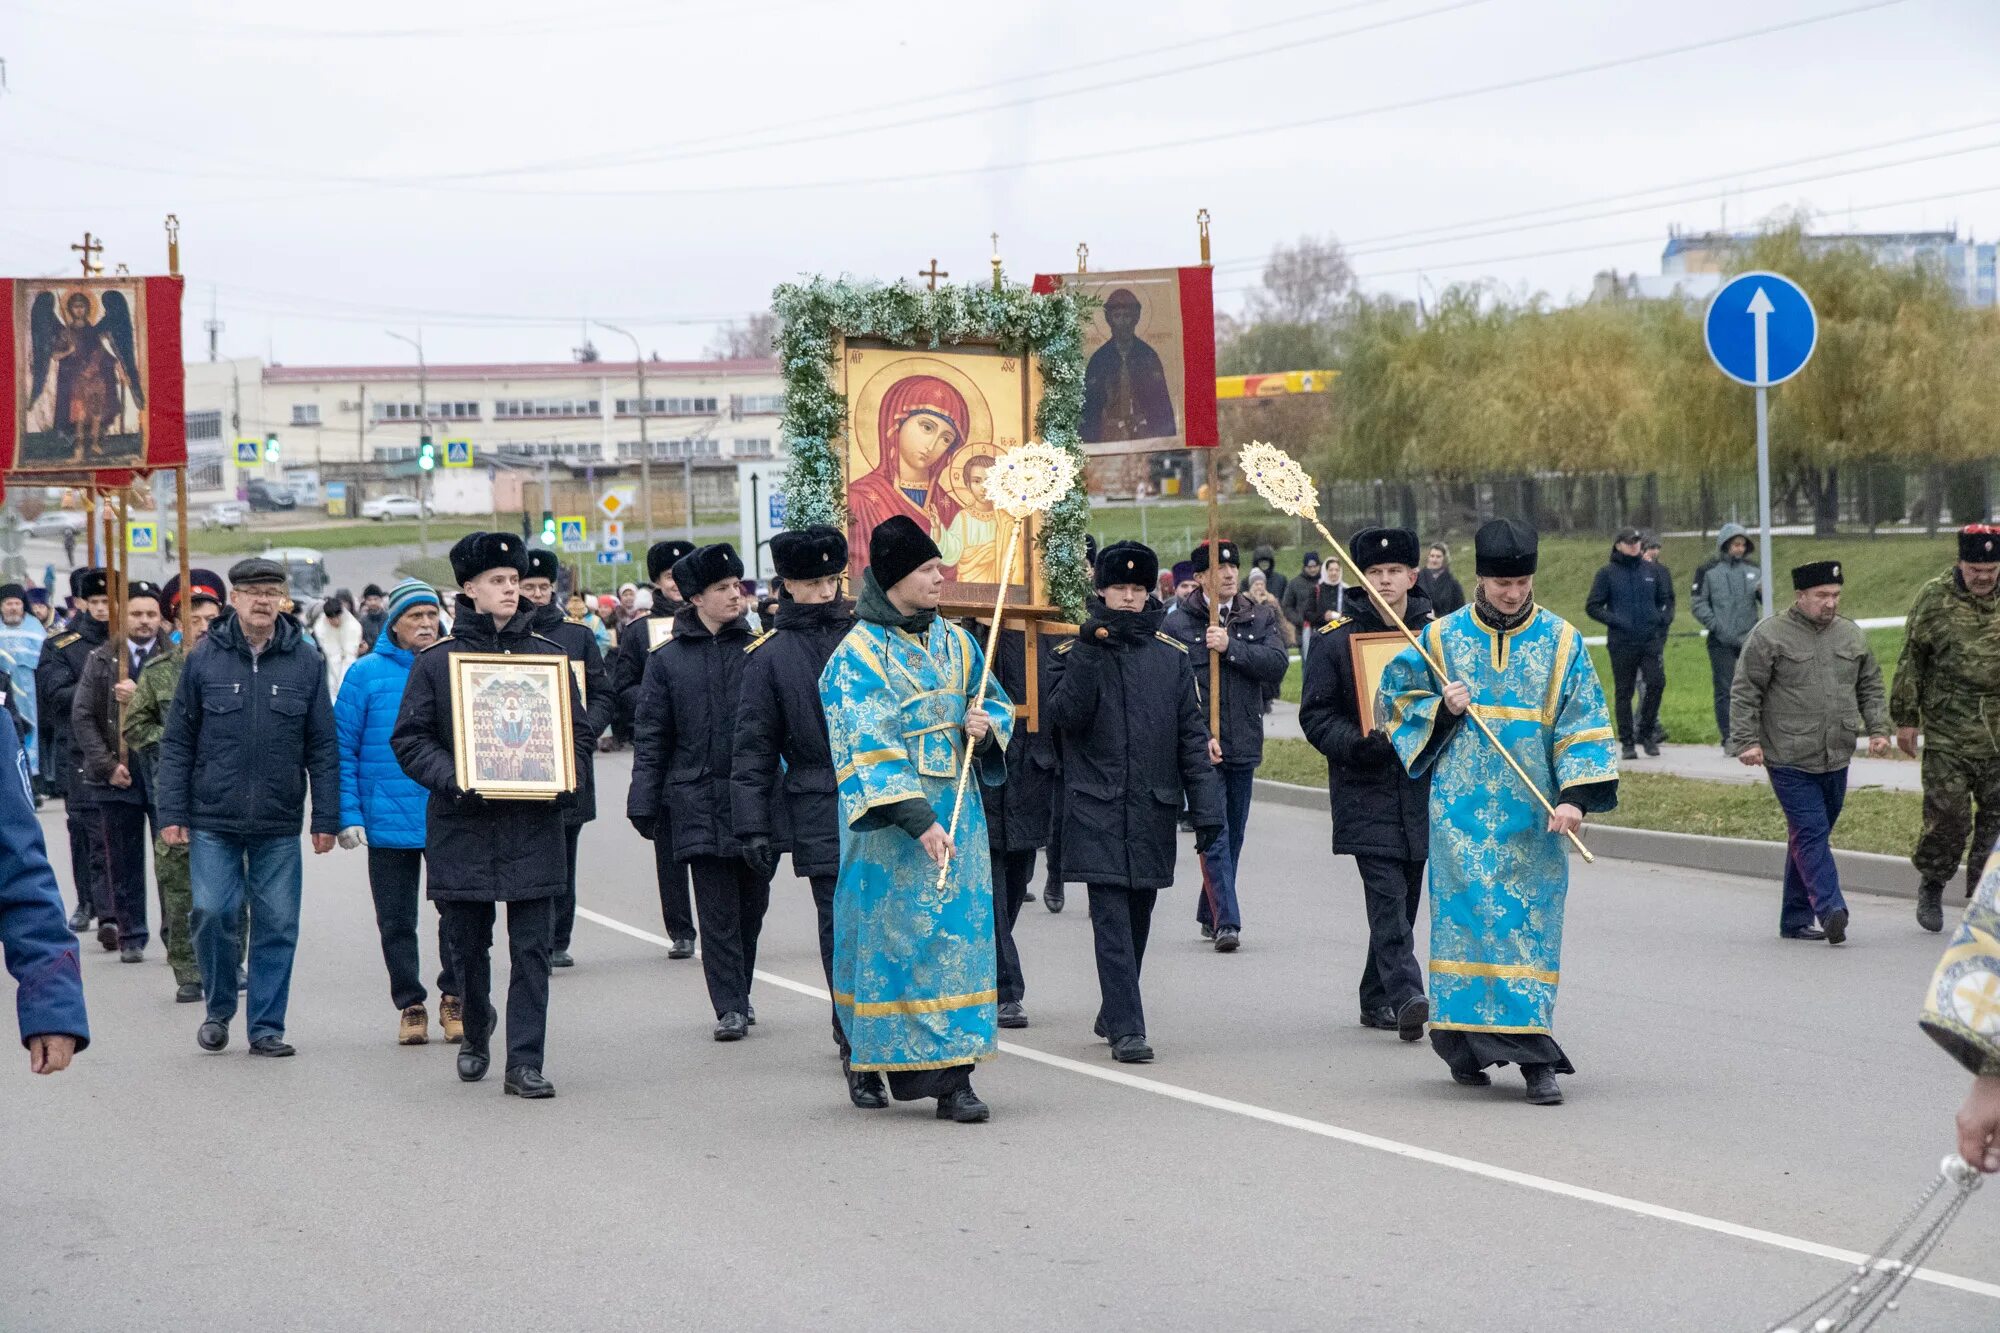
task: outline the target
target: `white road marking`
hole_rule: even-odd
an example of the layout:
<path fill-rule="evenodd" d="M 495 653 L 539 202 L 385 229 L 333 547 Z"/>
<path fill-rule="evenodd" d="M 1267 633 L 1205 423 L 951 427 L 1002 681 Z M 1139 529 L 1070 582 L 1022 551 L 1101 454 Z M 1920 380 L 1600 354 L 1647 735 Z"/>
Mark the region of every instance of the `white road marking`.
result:
<path fill-rule="evenodd" d="M 1128 1088 L 1432 1165 L 1654 1219 L 1854 1266 L 1865 1263 L 1870 1256 L 1858 1252 L 1598 1190 L 1434 1150 L 1247 1103 L 1002 1041 L 999 1049 L 1010 1055 Z M 1924 1267 L 1914 1272 L 1915 1280 L 1999 1300 L 2000 1285 Z M 671 944 L 666 938 L 579 906 L 576 915 L 618 932 L 663 948 Z M 761 982 L 825 1002 L 830 998 L 826 990 L 758 969 L 752 975 Z"/>

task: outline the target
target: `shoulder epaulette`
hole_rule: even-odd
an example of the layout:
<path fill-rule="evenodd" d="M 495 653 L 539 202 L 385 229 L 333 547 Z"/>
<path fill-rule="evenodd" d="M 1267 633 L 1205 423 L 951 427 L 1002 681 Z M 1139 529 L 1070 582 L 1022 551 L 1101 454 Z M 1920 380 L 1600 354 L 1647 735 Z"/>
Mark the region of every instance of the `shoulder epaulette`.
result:
<path fill-rule="evenodd" d="M 1318 628 L 1315 632 L 1319 634 L 1325 634 L 1335 630 L 1348 622 L 1344 619 L 1337 616 L 1334 620 L 1325 624 Z"/>
<path fill-rule="evenodd" d="M 1068 639 L 1056 645 L 1053 650 L 1057 655 L 1065 654 L 1073 649 L 1077 641 L 1074 639 Z"/>
<path fill-rule="evenodd" d="M 743 650 L 746 655 L 754 651 L 775 634 L 775 629 L 763 631 L 756 636 L 751 641 Z"/>
<path fill-rule="evenodd" d="M 73 631 L 65 631 L 50 642 L 50 647 L 59 649 L 63 648 L 80 638 L 80 633 Z"/>
<path fill-rule="evenodd" d="M 531 631 L 529 637 L 543 643 L 556 650 L 556 653 L 567 656 L 569 651 L 558 641 L 547 635 L 537 632 Z"/>
<path fill-rule="evenodd" d="M 426 653 L 453 641 L 454 635 L 448 634 L 441 637 L 425 648 L 422 651 Z"/>
<path fill-rule="evenodd" d="M 1188 644 L 1161 631 L 1155 631 L 1155 637 L 1159 640 L 1168 644 L 1184 654 L 1189 652 Z"/>

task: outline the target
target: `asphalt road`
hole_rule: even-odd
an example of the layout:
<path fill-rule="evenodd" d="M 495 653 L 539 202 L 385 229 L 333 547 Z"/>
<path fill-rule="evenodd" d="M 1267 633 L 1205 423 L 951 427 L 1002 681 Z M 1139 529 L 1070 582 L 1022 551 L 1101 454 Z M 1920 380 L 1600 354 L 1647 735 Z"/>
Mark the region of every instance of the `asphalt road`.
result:
<path fill-rule="evenodd" d="M 1912 1021 L 1940 939 L 1916 930 L 1906 903 L 1860 898 L 1846 948 L 1779 941 L 1775 885 L 1608 861 L 1577 870 L 1557 1032 L 1579 1067 L 1562 1108 L 1530 1108 L 1511 1069 L 1486 1091 L 1456 1088 L 1432 1053 L 1353 1023 L 1364 927 L 1350 863 L 1328 857 L 1324 816 L 1260 804 L 1251 816 L 1242 952 L 1217 956 L 1194 932 L 1192 857 L 1160 910 L 1146 976 L 1154 1065 L 1117 1067 L 1089 1031 L 1096 993 L 1082 896 L 1060 917 L 1030 903 L 1019 928 L 1032 1021 L 975 1080 L 995 1115 L 982 1127 L 937 1122 L 927 1102 L 866 1114 L 847 1105 L 828 1031 L 806 885 L 781 876 L 761 951 L 760 1024 L 745 1043 L 716 1045 L 698 964 L 665 959 L 648 849 L 618 820 L 587 830 L 576 968 L 555 977 L 547 1068 L 559 1097 L 528 1104 L 452 1076 L 453 1047 L 399 1048 L 359 852 L 311 858 L 286 1062 L 248 1058 L 241 1035 L 219 1056 L 196 1050 L 197 1006 L 177 1006 L 157 950 L 139 967 L 89 947 L 84 963 L 96 1043 L 59 1078 L 0 1072 L 0 1329 L 869 1328 L 1759 1330 L 1842 1273 L 1824 1249 L 1872 1250 L 1932 1175 L 1965 1080 Z M 1931 1263 L 1952 1284 L 1916 1283 L 1891 1323 L 1903 1332 L 2000 1326 L 1993 1200 L 1978 1198 Z M 604 808 L 621 808 L 626 761 L 601 763 Z"/>

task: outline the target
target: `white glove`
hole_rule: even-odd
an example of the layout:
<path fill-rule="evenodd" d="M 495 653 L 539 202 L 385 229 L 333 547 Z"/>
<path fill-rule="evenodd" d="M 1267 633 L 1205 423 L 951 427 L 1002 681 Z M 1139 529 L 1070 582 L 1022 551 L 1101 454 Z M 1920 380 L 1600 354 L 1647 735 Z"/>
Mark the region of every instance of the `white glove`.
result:
<path fill-rule="evenodd" d="M 363 826 L 350 826 L 340 831 L 337 838 L 338 844 L 343 849 L 351 850 L 368 845 Z"/>

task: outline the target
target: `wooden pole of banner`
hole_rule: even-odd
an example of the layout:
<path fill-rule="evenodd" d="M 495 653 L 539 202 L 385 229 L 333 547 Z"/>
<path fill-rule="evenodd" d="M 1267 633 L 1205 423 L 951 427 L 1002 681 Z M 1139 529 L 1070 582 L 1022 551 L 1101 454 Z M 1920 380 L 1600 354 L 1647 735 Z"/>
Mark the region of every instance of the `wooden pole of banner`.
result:
<path fill-rule="evenodd" d="M 126 595 L 129 572 L 129 553 L 125 539 L 128 519 L 128 489 L 120 489 L 116 509 L 118 541 L 110 546 L 111 558 L 108 562 L 107 581 L 111 599 L 111 621 L 109 637 L 116 671 L 115 682 L 122 685 L 128 678 L 128 663 L 126 637 Z M 125 764 L 127 757 L 123 728 L 125 704 L 114 692 L 118 764 Z"/>
<path fill-rule="evenodd" d="M 192 618 L 190 590 L 191 578 L 191 557 L 189 549 L 189 528 L 187 463 L 184 457 L 182 464 L 175 472 L 175 484 L 178 572 L 180 593 L 178 609 L 179 628 L 184 651 L 192 646 Z M 179 223 L 177 215 L 169 213 L 165 220 L 168 249 L 168 272 L 170 277 L 180 278 L 179 249 Z"/>
<path fill-rule="evenodd" d="M 1206 467 L 1207 495 L 1207 541 L 1209 570 L 1212 581 L 1219 583 L 1219 481 L 1216 464 L 1217 445 L 1209 454 Z M 1222 654 L 1211 648 L 1209 654 L 1209 724 L 1211 737 L 1219 743 L 1221 734 L 1220 694 Z M 1211 266 L 1210 215 L 1204 207 L 1197 212 L 1201 264 L 1204 268 Z M 1207 596 L 1209 629 L 1214 631 L 1220 625 L 1220 607 L 1217 597 L 1212 592 Z"/>
<path fill-rule="evenodd" d="M 85 530 L 86 536 L 86 567 L 95 567 L 98 563 L 98 516 L 99 498 L 97 488 L 94 481 L 87 487 L 87 505 Z"/>

